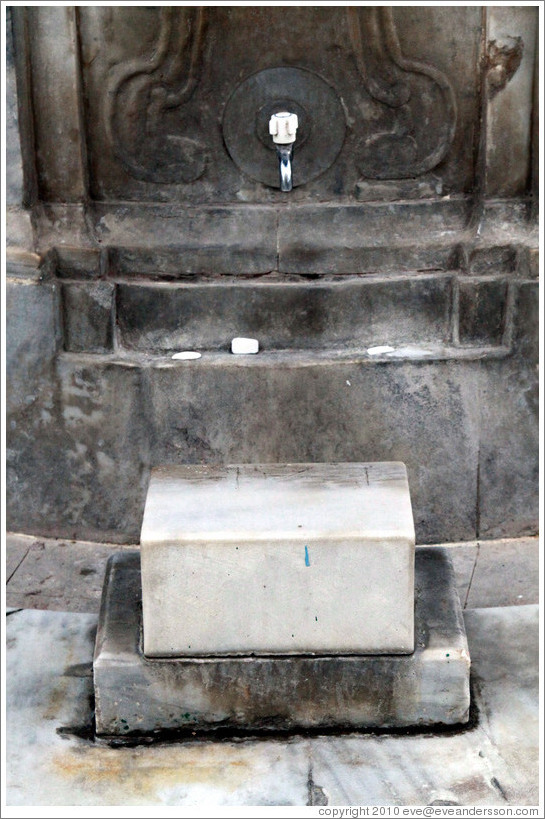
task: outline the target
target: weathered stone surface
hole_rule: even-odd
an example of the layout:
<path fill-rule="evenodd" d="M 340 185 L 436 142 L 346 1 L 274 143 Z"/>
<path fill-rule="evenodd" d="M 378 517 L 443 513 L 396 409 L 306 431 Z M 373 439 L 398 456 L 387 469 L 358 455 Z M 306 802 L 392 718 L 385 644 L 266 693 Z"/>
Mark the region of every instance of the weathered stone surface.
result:
<path fill-rule="evenodd" d="M 403 180 L 384 180 L 380 181 L 368 180 L 356 183 L 355 197 L 358 201 L 377 202 L 394 201 L 406 199 L 426 199 L 440 197 L 443 191 L 443 184 L 440 176 L 431 175 L 426 177 L 421 177 L 417 180 L 413 179 Z"/>
<path fill-rule="evenodd" d="M 48 378 L 33 382 L 33 390 L 40 389 L 32 402 L 16 408 L 8 418 L 7 472 L 8 484 L 8 526 L 14 531 L 34 533 L 52 537 L 89 538 L 121 543 L 138 541 L 149 469 L 149 434 L 144 416 L 140 369 L 130 364 L 98 363 L 94 355 L 78 357 L 65 354 L 59 356 Z"/>
<path fill-rule="evenodd" d="M 289 197 L 296 201 L 332 199 L 352 194 L 364 168 L 365 176 L 388 175 L 388 163 L 400 176 L 411 177 L 442 160 L 441 173 L 449 190 L 468 190 L 473 172 L 473 132 L 478 122 L 477 67 L 481 35 L 481 18 L 478 8 L 397 8 L 393 10 L 298 7 L 257 9 L 211 7 L 205 10 L 204 23 L 194 9 L 163 10 L 158 8 L 117 9 L 109 15 L 99 7 L 84 7 L 80 14 L 82 77 L 89 113 L 87 124 L 91 183 L 95 199 L 175 201 L 281 201 L 282 195 L 241 172 L 226 152 L 218 122 L 240 84 L 259 71 L 286 65 L 317 75 L 341 98 L 350 125 L 341 153 L 332 167 Z M 316 122 L 318 103 L 311 97 L 302 112 L 325 134 L 317 150 L 328 150 L 328 125 Z M 164 108 L 157 95 L 155 108 L 146 103 L 161 86 L 170 103 Z M 175 94 L 188 70 L 193 79 L 186 96 Z M 359 45 L 375 33 L 376 43 L 371 53 Z M 261 140 L 250 128 L 248 152 Z M 172 57 L 173 50 L 186 57 L 182 68 Z M 407 58 L 395 60 L 394 43 Z M 303 153 L 306 144 L 301 137 L 299 147 Z M 168 38 L 172 27 L 179 35 Z M 271 148 L 271 166 L 277 162 Z M 408 128 L 412 138 L 403 138 Z M 269 47 L 261 48 L 265 37 Z"/>
<path fill-rule="evenodd" d="M 73 247 L 59 246 L 55 250 L 56 275 L 62 279 L 94 279 L 99 277 L 102 273 L 106 265 L 105 254 L 101 253 L 98 249 L 81 247 L 77 246 Z"/>
<path fill-rule="evenodd" d="M 129 363 L 96 363 L 93 355 L 78 357 L 64 354 L 56 361 L 62 428 L 62 447 L 67 466 L 65 475 L 58 476 L 57 480 L 64 485 L 64 503 L 58 510 L 55 529 L 58 536 L 81 537 L 87 531 L 92 539 L 128 542 L 138 540 L 149 468 L 149 431 L 144 413 L 140 369 Z"/>
<path fill-rule="evenodd" d="M 540 550 L 539 538 L 526 538 L 491 540 L 482 540 L 478 542 L 478 547 L 470 585 L 468 591 L 465 607 L 471 609 L 504 606 L 520 606 L 539 602 L 539 587 L 540 573 L 539 566 Z"/>
<path fill-rule="evenodd" d="M 468 272 L 472 275 L 485 275 L 489 274 L 493 275 L 510 274 L 514 272 L 517 264 L 517 252 L 516 247 L 509 245 L 495 245 L 487 247 L 474 246 L 468 250 Z"/>
<path fill-rule="evenodd" d="M 523 277 L 532 278 L 538 278 L 539 274 L 539 247 L 527 246 L 522 248 L 521 249 L 519 255 L 519 269 Z"/>
<path fill-rule="evenodd" d="M 159 362 L 146 372 L 149 379 L 150 421 L 154 429 L 151 459 L 153 464 L 186 463 L 240 463 L 376 461 L 400 460 L 407 465 L 418 542 L 437 542 L 446 530 L 452 540 L 475 539 L 479 401 L 479 362 L 376 362 L 371 360 L 349 363 L 331 358 L 300 361 L 296 353 L 277 362 L 274 356 L 203 358 L 196 362 Z"/>
<path fill-rule="evenodd" d="M 95 649 L 94 672 L 96 707 L 96 729 L 98 735 L 124 735 L 153 733 L 162 729 L 209 730 L 216 728 L 279 729 L 334 726 L 379 727 L 466 723 L 470 704 L 469 683 L 469 656 L 461 610 L 450 561 L 443 549 L 416 549 L 415 651 L 412 655 L 350 656 L 219 657 L 176 659 L 146 659 L 141 652 L 140 570 L 138 553 L 120 553 L 109 560 Z"/>
<path fill-rule="evenodd" d="M 443 342 L 450 339 L 451 277 L 434 275 L 384 279 L 372 278 L 327 282 L 277 282 L 239 283 L 235 282 L 176 285 L 119 285 L 117 289 L 117 321 L 120 345 L 129 349 L 150 352 L 164 352 L 190 348 L 227 350 L 231 339 L 238 335 L 258 338 L 262 350 L 362 347 L 376 343 Z"/>
<path fill-rule="evenodd" d="M 449 232 L 463 229 L 467 216 L 467 202 L 453 200 L 444 200 L 438 203 L 426 202 L 393 205 L 371 204 L 336 206 L 315 206 L 302 209 L 287 208 L 280 213 L 278 232 L 279 271 L 289 273 L 318 274 L 339 274 L 374 272 L 378 266 L 387 271 L 434 269 L 451 269 L 456 266 L 457 256 L 451 244 L 444 242 Z M 389 227 L 385 231 L 385 219 Z"/>
<path fill-rule="evenodd" d="M 225 208 L 196 208 L 175 213 L 166 208 L 124 209 L 121 213 L 110 208 L 95 206 L 95 229 L 100 241 L 111 247 L 109 254 L 109 272 L 115 275 L 146 275 L 152 278 L 172 278 L 200 274 L 261 274 L 276 269 L 277 262 L 276 214 L 272 208 L 259 207 Z"/>
<path fill-rule="evenodd" d="M 537 282 L 521 282 L 516 288 L 515 302 L 516 307 L 513 331 L 514 356 L 501 362 L 490 363 L 484 373 L 481 415 L 481 431 L 479 485 L 479 534 L 486 538 L 507 537 L 523 534 L 535 534 L 538 530 L 539 449 L 538 417 L 539 411 L 539 388 L 537 367 L 539 344 L 539 307 Z"/>
<path fill-rule="evenodd" d="M 39 281 L 39 271 L 34 271 L 35 278 L 9 278 L 6 283 L 6 313 L 8 320 L 6 359 L 6 374 L 9 387 L 6 398 L 6 449 L 7 519 L 12 530 L 25 531 L 36 526 L 43 531 L 53 531 L 60 511 L 64 508 L 63 483 L 67 474 L 53 373 L 55 356 L 61 344 L 59 290 L 57 283 Z"/>
<path fill-rule="evenodd" d="M 459 339 L 461 344 L 487 345 L 491 346 L 501 344 L 505 328 L 505 317 L 507 302 L 507 283 L 501 280 L 481 279 L 461 280 L 459 284 Z"/>
<path fill-rule="evenodd" d="M 23 167 L 20 140 L 15 64 L 12 25 L 12 7 L 6 7 L 5 31 L 6 35 L 6 106 L 5 111 L 6 133 L 6 152 L 5 159 L 6 181 L 6 205 L 21 205 L 23 200 Z"/>
<path fill-rule="evenodd" d="M 8 328 L 6 354 L 6 374 L 9 386 L 7 397 L 7 414 L 32 407 L 42 400 L 41 390 L 49 378 L 53 359 L 61 344 L 59 301 L 59 286 L 53 282 L 40 282 L 38 271 L 34 271 L 34 278 L 18 278 L 11 276 L 6 280 L 6 313 L 8 317 Z"/>
<path fill-rule="evenodd" d="M 539 283 L 535 281 L 524 281 L 515 286 L 515 304 L 512 334 L 512 340 L 517 358 L 520 364 L 530 368 L 530 375 L 535 375 L 535 369 L 532 373 L 532 367 L 538 364 L 539 358 Z"/>
<path fill-rule="evenodd" d="M 531 133 L 535 56 L 538 39 L 536 35 L 537 7 L 492 6 L 487 11 L 487 88 L 488 96 L 486 158 L 486 191 L 488 196 L 507 196 L 520 194 L 527 190 L 530 173 Z"/>
<path fill-rule="evenodd" d="M 42 609 L 63 611 L 88 612 L 98 611 L 100 596 L 103 584 L 106 562 L 116 548 L 109 544 L 100 544 L 77 541 L 37 539 L 31 536 L 7 536 L 7 553 L 13 558 L 18 551 L 23 565 L 13 567 L 6 591 L 6 602 L 10 605 L 26 609 Z"/>
<path fill-rule="evenodd" d="M 114 306 L 114 285 L 110 282 L 101 281 L 92 283 L 62 284 L 64 345 L 66 350 L 72 352 L 106 352 L 112 349 L 113 341 Z"/>
<path fill-rule="evenodd" d="M 384 345 L 398 333 L 423 351 L 444 331 L 433 299 L 361 303 L 373 326 L 354 309 L 324 301 L 320 328 L 310 314 L 292 320 L 284 302 L 259 314 L 273 342 L 304 344 L 301 359 L 234 371 L 227 360 L 185 374 L 192 382 L 168 385 L 182 401 L 179 410 L 155 387 L 157 362 L 136 326 L 127 345 L 136 348 L 130 367 L 151 373 L 133 408 L 146 443 L 142 454 L 114 417 L 118 405 L 106 402 L 101 422 L 117 431 L 116 458 L 136 479 L 123 487 L 87 474 L 88 498 L 103 498 L 93 513 L 90 500 L 78 525 L 64 503 L 77 491 L 69 484 L 64 392 L 50 368 L 60 336 L 39 343 L 52 312 L 46 285 L 25 320 L 39 329 L 8 373 L 9 431 L 8 473 L 10 526 L 36 532 L 127 540 L 138 536 L 138 527 L 118 512 L 124 494 L 135 521 L 141 514 L 139 481 L 166 450 L 169 461 L 188 462 L 262 459 L 273 460 L 408 460 L 420 538 L 440 540 L 474 537 L 477 531 L 517 534 L 535 528 L 536 365 L 531 329 L 511 324 L 531 306 L 524 278 L 537 278 L 536 161 L 530 162 L 530 142 L 537 145 L 537 84 L 532 78 L 537 14 L 534 8 L 423 7 L 225 8 L 115 7 L 48 8 L 12 6 L 14 49 L 8 53 L 8 182 L 7 243 L 10 272 L 33 281 L 50 276 L 49 262 L 56 254 L 58 279 L 97 279 L 150 286 L 151 281 L 188 278 L 199 286 L 213 277 L 298 276 L 297 286 L 320 277 L 377 274 L 400 278 L 406 273 L 459 271 L 470 276 L 515 279 L 522 287 L 509 291 L 502 347 L 491 301 L 482 316 L 470 299 L 460 339 L 446 335 L 447 352 L 434 347 L 423 370 L 419 352 L 372 363 L 349 363 L 351 338 Z M 285 195 L 249 178 L 228 156 L 222 129 L 223 114 L 235 90 L 251 76 L 283 64 L 320 77 L 342 99 L 347 128 L 339 156 L 321 176 Z M 154 350 L 168 349 L 179 340 L 166 308 L 153 331 Z M 110 388 L 123 390 L 122 363 L 94 361 L 99 371 L 107 365 Z M 251 308 L 233 292 L 231 308 L 251 323 Z M 75 324 L 67 324 L 68 348 L 82 349 Z M 193 321 L 192 333 L 214 341 L 209 328 Z M 480 75 L 483 43 L 488 60 L 486 81 Z M 513 485 L 507 453 L 518 458 Z M 479 479 L 473 463 L 482 437 Z M 501 364 L 513 339 L 514 359 Z M 455 415 L 472 418 L 464 432 Z M 259 32 L 266 32 L 270 48 L 262 49 Z M 93 349 L 108 349 L 103 337 Z M 91 436 L 84 445 L 97 454 Z M 17 150 L 16 107 L 21 151 Z M 14 64 L 19 98 L 14 97 Z M 343 394 L 349 380 L 353 398 Z"/>
<path fill-rule="evenodd" d="M 17 12 L 26 17 L 27 41 L 18 45 L 29 50 L 30 86 L 31 100 L 26 101 L 31 108 L 34 133 L 35 160 L 40 198 L 46 201 L 78 202 L 86 198 L 86 177 L 84 135 L 82 127 L 79 64 L 78 58 L 76 9 L 70 6 L 58 7 L 37 7 L 19 8 Z"/>
<path fill-rule="evenodd" d="M 405 465 L 397 463 L 345 464 L 297 464 L 158 467 L 152 470 L 141 533 L 142 589 L 144 652 L 148 657 L 293 654 L 405 654 L 414 651 L 414 527 Z"/>

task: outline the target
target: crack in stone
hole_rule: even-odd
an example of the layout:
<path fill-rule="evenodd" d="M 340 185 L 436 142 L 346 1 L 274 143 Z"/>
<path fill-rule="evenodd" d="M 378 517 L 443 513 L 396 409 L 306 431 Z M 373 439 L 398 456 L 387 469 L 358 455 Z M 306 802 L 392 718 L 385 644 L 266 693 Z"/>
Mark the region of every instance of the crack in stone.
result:
<path fill-rule="evenodd" d="M 477 549 L 473 566 L 463 606 L 463 609 L 466 609 L 473 580 L 480 552 L 480 544 L 477 540 Z"/>
<path fill-rule="evenodd" d="M 30 545 L 28 548 L 21 559 L 6 580 L 6 587 L 10 582 L 11 580 L 22 564 L 31 550 L 31 549 Z"/>
<path fill-rule="evenodd" d="M 307 806 L 323 806 L 328 805 L 328 796 L 325 790 L 314 782 L 313 777 L 313 770 L 312 765 L 310 762 L 307 783 L 307 789 L 308 797 Z"/>

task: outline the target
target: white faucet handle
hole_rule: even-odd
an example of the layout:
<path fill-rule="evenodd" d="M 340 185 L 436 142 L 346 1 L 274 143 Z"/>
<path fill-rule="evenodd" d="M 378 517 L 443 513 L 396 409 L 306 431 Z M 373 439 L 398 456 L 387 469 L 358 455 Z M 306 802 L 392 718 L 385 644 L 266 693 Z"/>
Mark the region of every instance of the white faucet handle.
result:
<path fill-rule="evenodd" d="M 274 144 L 289 144 L 294 142 L 296 138 L 296 133 L 298 126 L 298 115 L 283 111 L 272 115 L 269 122 L 269 132 L 272 136 Z"/>

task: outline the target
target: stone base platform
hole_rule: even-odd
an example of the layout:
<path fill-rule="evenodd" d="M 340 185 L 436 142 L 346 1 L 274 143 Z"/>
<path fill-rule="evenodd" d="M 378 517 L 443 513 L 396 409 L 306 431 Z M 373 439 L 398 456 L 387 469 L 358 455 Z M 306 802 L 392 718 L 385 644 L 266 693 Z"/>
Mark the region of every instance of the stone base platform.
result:
<path fill-rule="evenodd" d="M 206 657 L 171 659 L 147 659 L 142 651 L 141 577 L 139 552 L 118 552 L 108 561 L 95 649 L 94 674 L 97 737 L 137 737 L 172 731 L 189 734 L 199 731 L 280 731 L 335 728 L 369 729 L 462 724 L 468 721 L 470 700 L 469 683 L 470 661 L 462 614 L 450 559 L 445 550 L 435 547 L 417 547 L 415 563 L 415 651 L 412 655 L 322 656 L 315 655 Z"/>

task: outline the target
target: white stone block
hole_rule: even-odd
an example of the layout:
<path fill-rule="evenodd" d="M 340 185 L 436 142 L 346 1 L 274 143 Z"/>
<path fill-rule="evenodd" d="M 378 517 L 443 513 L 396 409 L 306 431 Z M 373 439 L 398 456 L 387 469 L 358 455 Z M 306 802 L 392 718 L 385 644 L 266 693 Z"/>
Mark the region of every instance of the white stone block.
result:
<path fill-rule="evenodd" d="M 405 465 L 399 463 L 245 465 L 221 467 L 192 465 L 159 467 L 153 470 L 146 502 L 141 538 L 144 650 L 149 657 L 248 654 L 340 654 L 411 653 L 414 647 L 414 527 Z"/>

